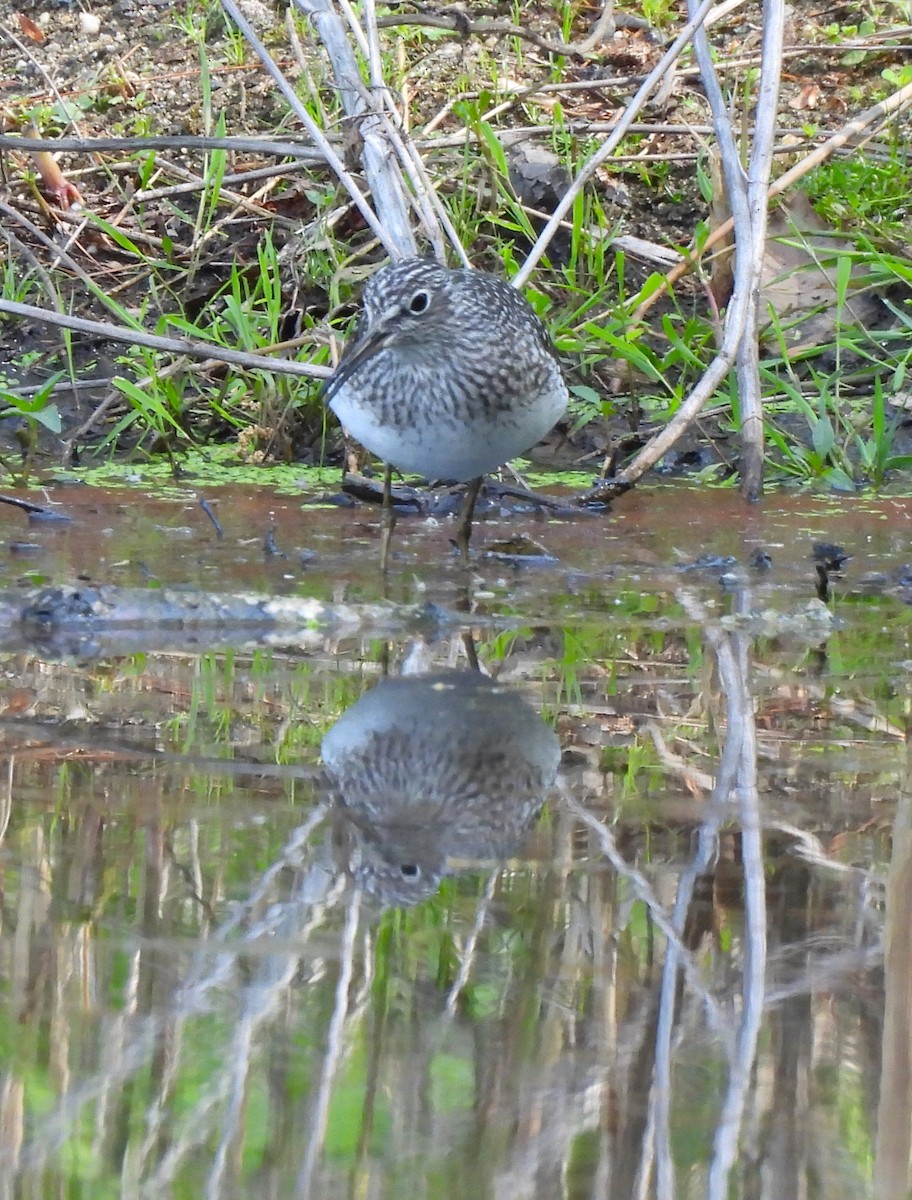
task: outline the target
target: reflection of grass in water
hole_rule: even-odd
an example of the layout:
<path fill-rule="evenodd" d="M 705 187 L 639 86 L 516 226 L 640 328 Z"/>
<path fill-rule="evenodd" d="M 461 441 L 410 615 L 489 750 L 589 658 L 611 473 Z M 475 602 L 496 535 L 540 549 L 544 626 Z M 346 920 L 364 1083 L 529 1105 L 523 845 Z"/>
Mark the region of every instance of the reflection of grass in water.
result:
<path fill-rule="evenodd" d="M 166 742 L 183 753 L 222 754 L 232 759 L 238 746 L 264 753 L 264 760 L 285 763 L 314 760 L 325 731 L 358 697 L 364 689 L 361 677 L 355 674 L 316 672 L 312 663 L 295 661 L 278 651 L 266 649 L 247 655 L 228 650 L 202 654 L 197 660 L 183 711 L 176 712 L 164 726 Z"/>

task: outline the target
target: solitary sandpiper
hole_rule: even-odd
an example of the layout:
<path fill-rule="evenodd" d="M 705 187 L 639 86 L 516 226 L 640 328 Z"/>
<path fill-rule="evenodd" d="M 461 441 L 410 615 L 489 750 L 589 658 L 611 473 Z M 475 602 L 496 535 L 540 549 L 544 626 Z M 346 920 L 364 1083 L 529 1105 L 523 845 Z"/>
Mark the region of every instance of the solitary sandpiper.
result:
<path fill-rule="evenodd" d="M 390 492 L 391 467 L 437 479 L 469 483 L 457 528 L 456 545 L 467 556 L 473 510 L 483 476 L 530 448 L 552 428 L 567 408 L 568 393 L 549 333 L 527 301 L 507 283 L 482 271 L 446 268 L 429 259 L 415 258 L 382 267 L 365 288 L 362 314 L 324 395 L 348 433 L 387 464 L 381 561 L 385 569 L 393 520 Z"/>

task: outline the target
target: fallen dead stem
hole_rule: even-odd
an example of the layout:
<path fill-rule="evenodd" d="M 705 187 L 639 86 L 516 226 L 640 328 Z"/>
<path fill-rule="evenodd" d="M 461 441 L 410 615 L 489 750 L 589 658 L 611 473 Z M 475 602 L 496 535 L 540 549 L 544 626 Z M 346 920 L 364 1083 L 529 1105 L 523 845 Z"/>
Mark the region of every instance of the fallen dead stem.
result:
<path fill-rule="evenodd" d="M 194 135 L 133 137 L 68 137 L 56 138 L 34 137 L 0 133 L 0 150 L 32 152 L 46 150 L 62 152 L 90 153 L 107 152 L 129 153 L 153 150 L 224 150 L 230 152 L 289 157 L 314 165 L 324 165 L 327 160 L 320 150 L 291 141 L 241 136 L 198 136 Z M 328 142 L 340 140 L 327 137 Z"/>
<path fill-rule="evenodd" d="M 361 139 L 360 156 L 376 213 L 367 223 L 393 260 L 416 254 L 416 241 L 409 218 L 410 207 L 402 173 L 405 164 L 385 136 L 381 113 L 385 103 L 385 92 L 380 78 L 366 102 L 362 92 L 363 82 L 356 58 L 338 16 L 325 0 L 295 0 L 297 8 L 307 17 L 323 44 L 332 65 L 337 90 L 347 119 L 356 126 Z M 318 128 L 298 99 L 295 90 L 286 83 L 282 90 L 296 115 Z M 252 47 L 265 63 L 270 62 L 268 54 L 249 27 L 239 26 Z M 332 168 L 354 199 L 353 181 L 339 176 L 337 166 L 331 162 Z M 221 0 L 225 9 L 234 20 L 236 9 L 234 0 Z M 427 232 L 432 245 L 438 239 L 433 223 Z"/>
<path fill-rule="evenodd" d="M 769 201 L 782 194 L 856 138 L 860 138 L 869 130 L 874 137 L 872 127 L 886 118 L 897 115 L 912 104 L 912 84 L 908 84 L 848 122 L 838 131 L 829 136 L 822 146 L 818 146 L 770 185 L 767 195 Z M 696 266 L 699 259 L 692 255 L 685 257 L 679 265 L 667 274 L 661 286 L 638 306 L 631 315 L 631 321 L 640 321 L 668 289 Z M 722 241 L 732 232 L 733 222 L 729 219 L 711 232 L 702 243 L 702 250 L 704 254 Z"/>
<path fill-rule="evenodd" d="M 668 452 L 687 431 L 702 408 L 725 377 L 738 352 L 738 345 L 725 340 L 720 354 L 667 425 L 652 438 L 617 477 L 597 486 L 581 499 L 586 503 L 604 502 L 629 489 Z M 844 146 L 881 120 L 902 111 L 912 103 L 912 83 L 860 114 L 765 189 L 764 210 L 772 198 L 781 194 Z M 632 314 L 631 321 L 640 321 L 662 293 L 695 267 L 696 259 L 686 258 L 667 274 L 663 283 Z M 736 225 L 733 217 L 715 229 L 702 246 L 704 252 L 719 244 Z M 748 493 L 751 499 L 759 493 L 761 465 L 755 458 L 748 483 Z M 751 415 L 755 426 L 761 420 L 756 409 Z M 762 447 L 754 445 L 754 455 L 762 455 Z M 737 284 L 729 308 L 730 313 L 737 294 Z M 762 242 L 754 251 L 762 254 Z"/>
<path fill-rule="evenodd" d="M 330 368 L 311 364 L 274 359 L 264 360 L 266 355 L 272 355 L 285 348 L 286 344 L 264 347 L 252 352 L 244 352 L 181 338 L 171 338 L 152 334 L 140 329 L 86 319 L 0 298 L 0 311 L 34 321 L 43 321 L 59 327 L 111 340 L 203 360 L 203 368 L 226 364 L 278 374 L 324 380 L 332 373 Z"/>
<path fill-rule="evenodd" d="M 390 236 L 363 192 L 354 179 L 335 149 L 287 80 L 238 7 L 234 0 L 221 0 L 223 8 L 257 54 L 261 62 L 333 171 L 339 181 L 343 185 L 370 229 L 389 252 L 396 253 L 397 244 Z"/>
<path fill-rule="evenodd" d="M 592 56 L 594 48 L 604 33 L 606 13 L 604 8 L 590 36 L 581 43 L 566 43 L 559 40 L 545 38 L 534 31 L 502 20 L 490 19 L 470 20 L 462 10 L 453 15 L 426 13 L 416 13 L 382 17 L 376 22 L 379 28 L 414 26 L 452 31 L 462 37 L 473 35 L 518 38 L 551 55 L 584 60 Z"/>

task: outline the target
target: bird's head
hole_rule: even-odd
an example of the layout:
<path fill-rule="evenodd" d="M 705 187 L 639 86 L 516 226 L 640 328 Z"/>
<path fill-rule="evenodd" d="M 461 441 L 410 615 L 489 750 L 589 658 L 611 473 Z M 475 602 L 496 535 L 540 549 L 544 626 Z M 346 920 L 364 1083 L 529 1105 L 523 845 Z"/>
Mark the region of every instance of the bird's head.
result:
<path fill-rule="evenodd" d="M 385 266 L 371 279 L 364 293 L 362 310 L 354 333 L 348 342 L 336 371 L 326 385 L 324 396 L 328 403 L 334 394 L 366 360 L 385 348 L 394 347 L 407 353 L 435 355 L 434 343 L 450 323 L 454 273 L 429 258 L 415 258 Z"/>

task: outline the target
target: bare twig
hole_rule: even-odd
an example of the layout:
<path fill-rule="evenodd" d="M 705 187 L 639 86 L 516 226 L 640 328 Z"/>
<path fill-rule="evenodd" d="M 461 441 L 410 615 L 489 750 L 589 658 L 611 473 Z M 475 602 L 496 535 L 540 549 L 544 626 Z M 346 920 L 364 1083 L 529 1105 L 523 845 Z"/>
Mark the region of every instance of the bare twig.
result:
<path fill-rule="evenodd" d="M 649 28 L 644 18 L 629 14 L 618 14 L 616 22 L 613 0 L 606 0 L 589 35 L 580 42 L 567 42 L 547 38 L 525 27 L 501 20 L 486 18 L 471 20 L 461 10 L 451 15 L 446 12 L 397 14 L 380 18 L 377 24 L 381 27 L 392 27 L 414 25 L 450 31 L 462 37 L 473 35 L 488 37 L 512 37 L 525 41 L 550 54 L 583 60 L 590 58 L 599 44 L 605 40 L 616 23 L 639 28 Z"/>
<path fill-rule="evenodd" d="M 355 57 L 338 16 L 325 0 L 295 0 L 296 6 L 311 20 L 330 58 L 344 111 L 349 118 L 357 123 L 362 141 L 361 158 L 377 213 L 370 226 L 393 259 L 407 257 L 416 253 L 415 239 L 410 225 L 404 188 L 396 159 L 390 153 L 390 147 L 378 113 L 364 100 L 361 89 L 363 83 Z M 331 163 L 332 169 L 338 173 L 337 163 Z M 233 4 L 235 0 L 222 0 L 226 4 Z"/>
<path fill-rule="evenodd" d="M 20 52 L 29 60 L 33 67 L 43 79 L 54 96 L 67 124 L 78 134 L 80 129 L 70 115 L 70 108 L 64 100 L 56 84 L 43 65 L 32 53 L 28 46 L 24 43 L 7 27 L 0 25 L 0 32 L 12 42 Z"/>
<path fill-rule="evenodd" d="M 764 438 L 759 360 L 758 326 L 760 315 L 760 287 L 765 255 L 768 211 L 768 194 L 775 138 L 780 84 L 785 15 L 784 0 L 764 0 L 762 25 L 763 29 L 762 61 L 752 147 L 748 167 L 747 192 L 751 239 L 751 252 L 743 281 L 735 280 L 748 291 L 748 312 L 736 366 L 739 389 L 741 429 L 740 485 L 742 493 L 750 500 L 758 499 L 762 490 Z"/>
<path fill-rule="evenodd" d="M 231 152 L 287 157 L 317 165 L 327 161 L 322 150 L 293 141 L 282 141 L 249 137 L 182 136 L 104 137 L 71 137 L 61 138 L 33 137 L 0 133 L 0 150 L 23 151 L 54 151 L 93 154 L 101 152 L 141 152 L 151 150 L 225 150 Z"/>
<path fill-rule="evenodd" d="M 740 734 L 737 787 L 741 832 L 741 851 L 744 879 L 744 964 L 741 991 L 742 1000 L 736 1033 L 736 1047 L 714 1141 L 708 1181 L 708 1200 L 723 1200 L 729 1193 L 729 1177 L 737 1155 L 745 1107 L 757 1054 L 764 1004 L 767 946 L 766 885 L 758 791 L 756 727 L 748 674 L 750 639 L 744 632 L 736 632 L 729 638 L 709 626 L 722 684 L 730 711 L 737 713 Z M 750 610 L 750 592 L 743 588 L 736 595 L 736 609 L 742 614 Z"/>
<path fill-rule="evenodd" d="M 327 378 L 332 372 L 330 368 L 310 364 L 264 357 L 274 352 L 274 347 L 266 347 L 254 352 L 242 352 L 181 338 L 172 338 L 151 334 L 143 330 L 86 319 L 0 298 L 0 311 L 13 315 L 111 340 L 204 360 L 204 368 L 224 363 L 269 373 L 319 379 Z"/>
<path fill-rule="evenodd" d="M 733 349 L 738 368 L 738 380 L 748 421 L 747 439 L 742 442 L 742 461 L 747 469 L 751 488 L 759 492 L 762 481 L 762 426 L 757 335 L 758 296 L 765 240 L 767 190 L 774 137 L 780 72 L 783 13 L 780 0 L 769 0 L 778 7 L 771 13 L 765 12 L 763 70 L 757 120 L 758 132 L 751 154 L 752 184 L 748 183 L 714 63 L 705 27 L 698 28 L 694 37 L 694 49 L 712 116 L 735 236 L 734 280 L 732 294 L 726 310 L 724 348 L 716 362 L 727 362 Z M 778 32 L 770 23 L 771 16 L 778 21 Z M 688 6 L 693 12 L 694 0 Z"/>
<path fill-rule="evenodd" d="M 365 32 L 360 23 L 350 0 L 337 0 L 340 9 L 344 15 L 359 50 L 365 59 L 369 59 L 371 52 Z"/>
<path fill-rule="evenodd" d="M 49 300 L 54 306 L 57 311 L 62 311 L 63 306 L 57 289 L 50 275 L 31 248 L 18 237 L 11 229 L 0 226 L 0 236 L 4 237 L 9 244 L 11 250 L 20 255 L 29 265 L 31 269 L 40 280 Z"/>
<path fill-rule="evenodd" d="M 383 72 L 376 8 L 373 0 L 363 0 L 364 18 L 364 28 L 368 51 L 369 79 L 371 88 L 384 93 L 386 88 Z"/>
<path fill-rule="evenodd" d="M 615 28 L 614 0 L 602 0 L 601 10 L 587 37 L 577 44 L 579 52 L 583 54 L 588 54 L 612 35 Z"/>
<path fill-rule="evenodd" d="M 336 151 L 300 100 L 297 95 L 240 10 L 234 0 L 221 0 L 223 7 L 254 50 L 295 114 L 302 123 L 358 209 L 370 229 L 391 254 L 396 252 L 396 243 L 384 227 L 365 196 L 347 169 Z"/>
<path fill-rule="evenodd" d="M 696 30 L 712 7 L 713 0 L 702 0 L 697 11 L 641 85 L 612 133 L 574 179 L 529 253 L 522 267 L 512 282 L 519 289 L 525 284 L 559 228 L 561 222 L 571 210 L 577 197 L 602 163 L 609 158 L 654 90 L 659 86 L 666 73 L 671 70 L 683 50 L 691 41 Z"/>
<path fill-rule="evenodd" d="M 94 294 L 102 296 L 101 290 L 95 281 L 68 253 L 66 249 L 58 244 L 24 214 L 0 199 L 0 214 L 10 221 L 20 224 L 34 238 L 54 255 L 54 265 L 62 263 Z"/>
<path fill-rule="evenodd" d="M 377 112 L 377 117 L 387 138 L 412 186 L 411 198 L 418 208 L 422 226 L 439 260 L 445 262 L 445 252 L 441 230 L 443 226 L 463 261 L 467 261 L 457 233 L 427 175 L 423 163 L 401 121 L 390 93 L 384 86 L 374 92 L 384 103 L 384 107 Z M 369 105 L 373 98 L 359 78 L 354 83 L 365 104 Z"/>
<path fill-rule="evenodd" d="M 322 1149 L 327 1129 L 332 1085 L 344 1055 L 345 1045 L 343 1035 L 350 1006 L 350 997 L 356 953 L 356 942 L 361 910 L 361 891 L 355 887 L 349 897 L 339 951 L 340 966 L 332 1013 L 327 1030 L 325 1052 L 311 1112 L 310 1128 L 293 1193 L 299 1200 L 310 1200 L 314 1174 L 319 1153 Z"/>
<path fill-rule="evenodd" d="M 672 920 L 675 929 L 683 931 L 698 878 L 708 870 L 718 854 L 719 827 L 730 812 L 730 799 L 735 788 L 742 749 L 742 721 L 753 713 L 745 714 L 737 696 L 725 690 L 726 710 L 726 733 L 710 802 L 697 834 L 694 854 L 679 878 Z M 655 1067 L 650 1103 L 654 1124 L 657 1195 L 673 1196 L 671 1173 L 671 1102 L 673 1094 L 671 1052 L 672 1035 L 676 1022 L 678 988 L 680 965 L 678 947 L 670 942 L 666 949 L 656 1030 Z M 686 592 L 678 597 L 703 626 L 708 625 L 707 616 L 691 593 Z M 718 631 L 712 631 L 706 640 L 718 643 Z"/>

